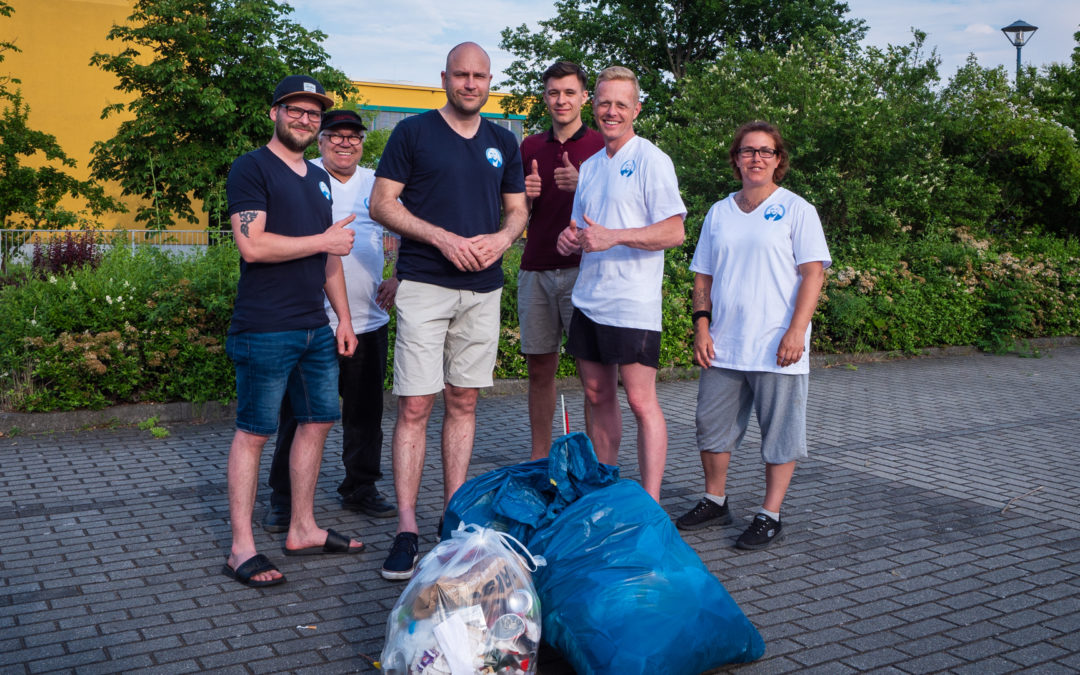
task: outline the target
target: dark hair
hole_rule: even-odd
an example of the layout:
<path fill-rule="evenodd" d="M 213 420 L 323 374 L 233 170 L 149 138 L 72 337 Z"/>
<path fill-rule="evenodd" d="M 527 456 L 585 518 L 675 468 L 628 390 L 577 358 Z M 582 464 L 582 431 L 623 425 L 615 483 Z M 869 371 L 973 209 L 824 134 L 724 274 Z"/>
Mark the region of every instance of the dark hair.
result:
<path fill-rule="evenodd" d="M 753 121 L 744 124 L 737 129 L 732 143 L 729 150 L 729 161 L 737 180 L 742 180 L 741 173 L 737 164 L 738 151 L 745 136 L 752 132 L 762 132 L 768 134 L 772 139 L 779 156 L 779 163 L 773 175 L 773 181 L 779 183 L 784 177 L 789 167 L 789 155 L 782 136 L 777 127 L 770 123 L 763 121 Z"/>
<path fill-rule="evenodd" d="M 586 73 L 578 64 L 570 61 L 561 60 L 556 62 L 544 71 L 542 78 L 545 88 L 549 79 L 556 78 L 556 79 L 573 75 L 579 79 L 583 91 L 588 88 Z"/>

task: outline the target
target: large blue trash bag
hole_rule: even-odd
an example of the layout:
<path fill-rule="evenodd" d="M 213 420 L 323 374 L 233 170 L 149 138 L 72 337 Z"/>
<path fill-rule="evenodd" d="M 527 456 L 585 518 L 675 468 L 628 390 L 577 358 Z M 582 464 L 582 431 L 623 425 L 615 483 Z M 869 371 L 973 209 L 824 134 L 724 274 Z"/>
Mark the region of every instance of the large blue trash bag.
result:
<path fill-rule="evenodd" d="M 544 640 L 561 652 L 579 675 L 601 674 L 697 674 L 726 664 L 752 661 L 764 654 L 764 641 L 715 576 L 711 574 L 694 551 L 682 541 L 666 513 L 635 481 L 618 481 L 618 468 L 599 463 L 588 437 L 578 432 L 556 440 L 547 459 L 501 468 L 468 481 L 453 495 L 444 518 L 443 539 L 463 521 L 510 533 L 548 563 L 533 575 L 541 607 Z"/>
<path fill-rule="evenodd" d="M 543 639 L 562 653 L 578 674 L 697 674 L 726 664 L 748 662 L 762 657 L 765 649 L 763 639 L 719 581 L 678 534 L 666 513 L 635 481 L 623 481 L 582 496 L 528 542 L 529 551 L 548 560 L 533 576 L 541 602 Z"/>
<path fill-rule="evenodd" d="M 578 432 L 561 437 L 554 442 L 547 458 L 497 469 L 467 481 L 453 496 L 444 515 L 440 539 L 447 539 L 460 522 L 479 525 L 508 533 L 527 545 L 536 530 L 553 521 L 563 509 L 584 494 L 615 483 L 618 479 L 618 467 L 598 463 L 590 441 L 585 434 Z"/>

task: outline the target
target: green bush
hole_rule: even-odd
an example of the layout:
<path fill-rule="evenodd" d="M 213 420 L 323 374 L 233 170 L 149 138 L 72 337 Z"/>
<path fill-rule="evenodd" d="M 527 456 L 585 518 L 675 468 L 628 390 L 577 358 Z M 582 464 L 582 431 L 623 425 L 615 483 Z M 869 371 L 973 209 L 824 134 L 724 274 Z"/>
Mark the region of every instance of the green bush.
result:
<path fill-rule="evenodd" d="M 102 407 L 123 402 L 231 400 L 234 396 L 234 371 L 223 349 L 239 275 L 236 247 L 227 242 L 188 256 L 172 256 L 148 247 L 116 247 L 107 252 L 96 269 L 85 267 L 43 277 L 14 271 L 0 290 L 0 301 L 11 319 L 0 323 L 0 408 L 28 412 Z M 830 243 L 834 264 L 827 272 L 821 302 L 814 317 L 813 350 L 826 353 L 881 351 L 915 352 L 931 346 L 976 345 L 991 351 L 1018 349 L 1031 337 L 1080 334 L 1080 241 L 1047 235 L 1029 235 L 1012 240 L 981 238 L 960 229 L 931 231 L 885 239 L 862 237 Z M 694 242 L 666 252 L 661 367 L 692 367 L 691 294 L 693 274 L 688 270 Z M 527 378 L 517 315 L 516 284 L 522 246 L 517 245 L 504 256 L 505 285 L 496 378 Z M 574 362 L 563 354 L 558 376 L 575 377 Z M 695 199 L 687 231 L 700 227 L 701 209 Z M 391 363 L 395 321 L 391 312 Z"/>
<path fill-rule="evenodd" d="M 173 256 L 149 247 L 115 247 L 108 251 L 96 268 L 84 267 L 39 278 L 28 275 L 0 290 L 0 302 L 15 320 L 0 323 L 0 400 L 5 408 L 28 411 L 97 408 L 123 402 L 184 400 L 198 402 L 233 398 L 233 370 L 222 349 L 231 314 L 238 272 L 238 255 L 233 245 L 221 245 L 187 256 Z"/>

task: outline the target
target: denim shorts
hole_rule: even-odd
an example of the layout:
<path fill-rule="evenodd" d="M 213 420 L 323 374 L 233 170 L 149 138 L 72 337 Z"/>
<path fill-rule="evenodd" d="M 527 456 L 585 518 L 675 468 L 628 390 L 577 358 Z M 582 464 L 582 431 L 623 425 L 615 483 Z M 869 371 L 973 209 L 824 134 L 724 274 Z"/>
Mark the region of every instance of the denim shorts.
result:
<path fill-rule="evenodd" d="M 341 418 L 338 391 L 338 365 L 336 339 L 328 325 L 316 329 L 258 333 L 241 333 L 227 336 L 226 350 L 235 365 L 237 396 L 237 429 L 256 435 L 269 436 L 276 432 L 282 400 L 287 393 L 295 417 L 300 424 L 334 422 Z"/>

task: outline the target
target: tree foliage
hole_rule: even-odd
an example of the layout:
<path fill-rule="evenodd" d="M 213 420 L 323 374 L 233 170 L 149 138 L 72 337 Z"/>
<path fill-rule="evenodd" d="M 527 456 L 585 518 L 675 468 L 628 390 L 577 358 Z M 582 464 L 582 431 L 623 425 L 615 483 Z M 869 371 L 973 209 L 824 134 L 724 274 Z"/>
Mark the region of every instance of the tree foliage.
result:
<path fill-rule="evenodd" d="M 319 31 L 309 31 L 287 18 L 293 8 L 276 0 L 137 0 L 126 24 L 113 27 L 107 37 L 124 45 L 117 54 L 96 53 L 90 61 L 119 78 L 118 90 L 134 97 L 130 103 L 108 105 L 101 115 L 107 117 L 127 111 L 135 117 L 122 122 L 113 138 L 94 144 L 92 166 L 95 178 L 119 181 L 124 194 L 138 196 L 145 201 L 135 217 L 151 228 L 165 228 L 179 219 L 194 223 L 198 222 L 190 199 L 200 199 L 213 227 L 225 226 L 225 179 L 234 158 L 266 143 L 274 130 L 267 114 L 275 84 L 287 74 L 313 74 L 327 90 L 342 96 L 352 88 L 343 72 L 327 66 L 328 56 L 319 43 L 327 36 Z"/>
<path fill-rule="evenodd" d="M 863 21 L 845 18 L 847 4 L 828 0 L 556 0 L 554 17 L 539 22 L 540 29 L 534 33 L 526 25 L 503 29 L 500 46 L 518 57 L 506 70 L 511 96 L 503 105 L 510 112 L 527 112 L 529 124 L 535 126 L 543 118 L 544 108 L 537 95 L 542 89 L 541 73 L 557 59 L 569 59 L 581 65 L 592 74 L 610 65 L 623 65 L 636 71 L 646 96 L 644 114 L 658 111 L 672 99 L 676 82 L 685 76 L 693 63 L 713 60 L 725 52 L 789 46 L 800 36 L 813 35 L 822 40 L 831 35 L 832 45 L 853 48 L 865 32 Z"/>
<path fill-rule="evenodd" d="M 1080 196 L 1080 153 L 1068 129 L 1019 98 L 1009 86 L 1003 69 L 982 69 L 972 59 L 944 89 L 938 87 L 937 55 L 925 52 L 925 35 L 918 31 L 909 45 L 843 51 L 802 40 L 789 50 L 730 51 L 711 62 L 697 64 L 678 84 L 678 95 L 656 128 L 659 141 L 675 162 L 692 213 L 704 213 L 710 203 L 739 188 L 728 165 L 727 150 L 737 126 L 760 118 L 778 125 L 791 147 L 792 165 L 784 184 L 814 203 L 831 238 L 890 237 L 950 228 L 1014 234 L 1031 229 L 1077 234 L 1077 201 Z"/>

